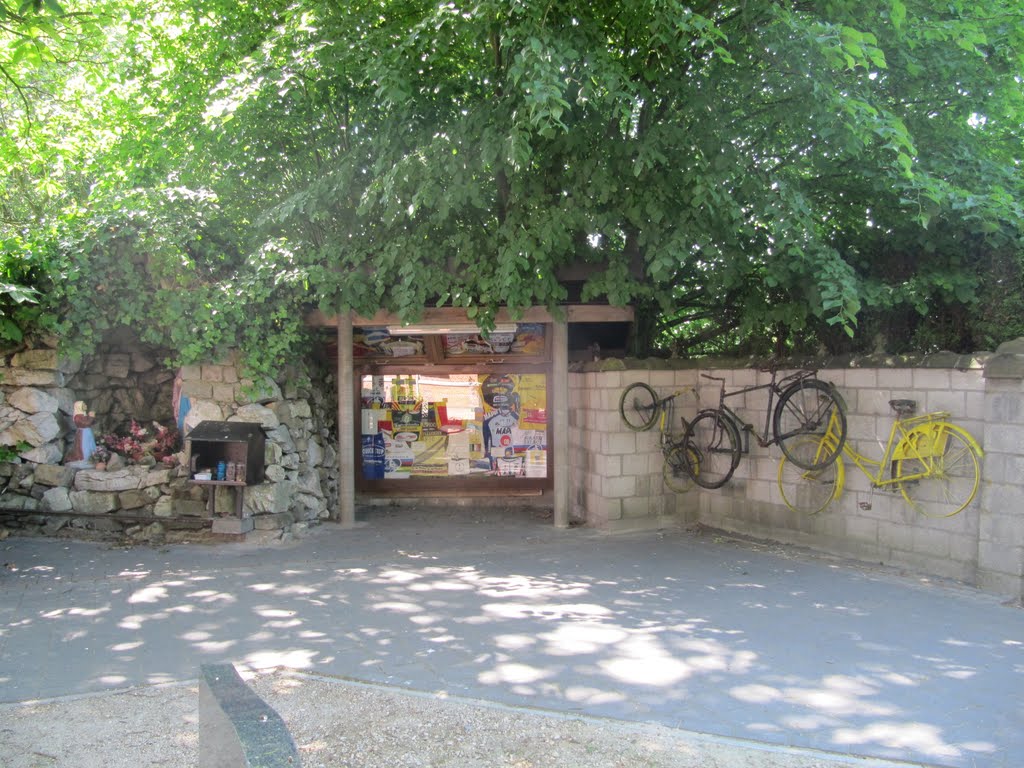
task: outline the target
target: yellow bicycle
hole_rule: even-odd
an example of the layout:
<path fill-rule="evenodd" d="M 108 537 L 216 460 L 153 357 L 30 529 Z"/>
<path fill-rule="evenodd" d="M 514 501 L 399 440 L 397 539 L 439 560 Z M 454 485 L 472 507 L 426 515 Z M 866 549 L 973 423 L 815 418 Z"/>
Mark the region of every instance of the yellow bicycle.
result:
<path fill-rule="evenodd" d="M 890 405 L 896 413 L 882 459 L 876 461 L 853 450 L 848 440 L 842 447 L 842 454 L 834 463 L 815 469 L 806 469 L 787 456 L 779 463 L 778 486 L 785 504 L 794 511 L 815 515 L 824 510 L 842 493 L 845 477 L 843 456 L 853 462 L 870 480 L 872 488 L 898 490 L 906 501 L 918 512 L 928 517 L 947 517 L 955 515 L 967 507 L 977 494 L 980 482 L 979 458 L 983 455 L 982 448 L 969 433 L 949 421 L 950 412 L 938 411 L 915 416 L 916 402 L 912 400 L 891 400 Z M 832 422 L 823 436 L 803 438 L 794 448 L 806 458 L 805 464 L 813 466 L 817 457 L 834 451 L 838 442 Z"/>

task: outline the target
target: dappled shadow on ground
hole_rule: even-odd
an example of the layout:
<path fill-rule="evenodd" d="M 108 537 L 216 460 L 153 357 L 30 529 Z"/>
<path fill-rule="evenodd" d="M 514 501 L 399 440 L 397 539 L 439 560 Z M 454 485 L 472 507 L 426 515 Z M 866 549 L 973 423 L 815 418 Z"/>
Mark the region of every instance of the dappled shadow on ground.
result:
<path fill-rule="evenodd" d="M 44 678 L 72 693 L 194 678 L 200 664 L 227 661 L 256 671 L 282 667 L 418 689 L 664 725 L 757 740 L 953 766 L 1011 766 L 1024 759 L 1019 698 L 1005 699 L 1024 682 L 1024 622 L 1019 611 L 812 562 L 802 563 L 726 544 L 691 540 L 681 533 L 613 538 L 573 538 L 575 532 L 529 533 L 529 546 L 518 533 L 471 552 L 444 546 L 461 534 L 436 531 L 410 545 L 384 546 L 366 530 L 349 533 L 342 552 L 322 545 L 313 556 L 300 549 L 218 560 L 215 552 L 155 568 L 136 553 L 117 553 L 126 563 L 103 575 L 66 575 L 59 560 L 7 571 L 0 582 L 0 684 L 11 698 L 55 694 L 27 680 L 26 669 L 47 668 Z"/>

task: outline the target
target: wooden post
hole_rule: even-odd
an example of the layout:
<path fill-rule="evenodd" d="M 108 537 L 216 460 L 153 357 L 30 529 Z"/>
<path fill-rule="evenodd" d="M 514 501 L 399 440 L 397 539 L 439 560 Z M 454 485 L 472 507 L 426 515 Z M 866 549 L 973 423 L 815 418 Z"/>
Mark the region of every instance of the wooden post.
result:
<path fill-rule="evenodd" d="M 338 314 L 337 331 L 337 358 L 338 448 L 339 472 L 338 493 L 339 519 L 343 528 L 352 528 L 355 524 L 355 405 L 353 401 L 354 383 L 352 317 L 350 312 L 342 312 Z"/>
<path fill-rule="evenodd" d="M 555 526 L 559 528 L 568 528 L 569 524 L 570 491 L 569 442 L 568 437 L 569 429 L 568 411 L 569 405 L 568 368 L 569 363 L 568 336 L 568 323 L 556 321 L 552 324 L 553 363 L 552 367 L 553 377 L 552 393 L 553 399 L 553 418 L 552 427 L 554 475 L 553 480 L 554 504 L 553 517 Z"/>

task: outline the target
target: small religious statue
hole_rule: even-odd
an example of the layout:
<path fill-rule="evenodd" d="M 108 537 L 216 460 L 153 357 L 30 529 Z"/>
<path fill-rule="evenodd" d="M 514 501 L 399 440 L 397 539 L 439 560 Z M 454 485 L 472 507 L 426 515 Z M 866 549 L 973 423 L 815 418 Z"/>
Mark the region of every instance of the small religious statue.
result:
<path fill-rule="evenodd" d="M 65 457 L 65 464 L 77 462 L 91 462 L 92 456 L 97 447 L 92 427 L 95 421 L 95 412 L 88 411 L 84 401 L 75 401 L 73 409 L 73 422 L 76 428 L 74 443 Z"/>

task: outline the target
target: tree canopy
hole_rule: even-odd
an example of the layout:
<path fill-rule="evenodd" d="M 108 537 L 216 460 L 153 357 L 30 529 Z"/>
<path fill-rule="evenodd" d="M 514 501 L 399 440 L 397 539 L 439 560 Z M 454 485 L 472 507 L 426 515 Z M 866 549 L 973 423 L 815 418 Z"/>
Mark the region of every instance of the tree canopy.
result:
<path fill-rule="evenodd" d="M 589 275 L 578 296 L 641 306 L 641 350 L 656 346 L 683 354 L 742 349 L 765 352 L 805 347 L 980 348 L 1024 332 L 1021 266 L 1024 11 L 1012 0 L 769 2 L 538 2 L 483 0 L 474 2 L 263 0 L 188 3 L 178 0 L 84 3 L 30 4 L 22 16 L 0 4 L 0 77 L 6 90 L 2 108 L 0 303 L 6 312 L 0 335 L 13 339 L 29 328 L 53 329 L 85 346 L 122 323 L 188 362 L 240 345 L 254 366 L 274 366 L 301 344 L 303 306 L 370 313 L 385 307 L 411 320 L 428 304 L 459 305 L 486 326 L 497 306 L 556 305 L 570 297 L 569 273 Z"/>

